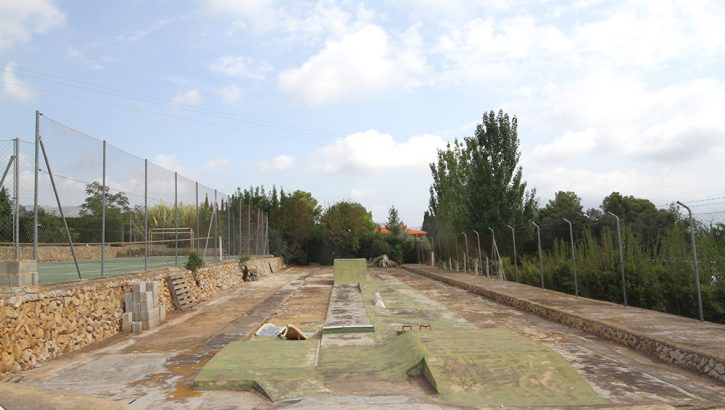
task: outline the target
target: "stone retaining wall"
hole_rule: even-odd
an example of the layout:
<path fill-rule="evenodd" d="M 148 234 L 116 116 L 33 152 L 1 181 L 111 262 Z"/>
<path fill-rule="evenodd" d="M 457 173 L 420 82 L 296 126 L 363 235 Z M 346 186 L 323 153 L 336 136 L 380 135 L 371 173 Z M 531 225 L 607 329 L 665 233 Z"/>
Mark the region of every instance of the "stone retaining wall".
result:
<path fill-rule="evenodd" d="M 709 376 L 725 383 L 725 364 L 722 360 L 707 353 L 669 343 L 646 336 L 599 321 L 550 307 L 531 301 L 496 292 L 486 288 L 443 276 L 421 269 L 404 266 L 403 268 L 415 273 L 461 288 L 495 301 L 506 304 L 520 310 L 534 313 L 546 318 L 596 335 L 610 340 L 666 362 Z"/>
<path fill-rule="evenodd" d="M 195 279 L 190 271 L 175 267 L 134 274 L 62 284 L 14 290 L 11 294 L 0 295 L 0 373 L 14 372 L 33 367 L 40 362 L 57 357 L 103 340 L 121 331 L 121 316 L 124 311 L 124 294 L 130 290 L 134 281 L 159 281 L 159 304 L 164 305 L 167 311 L 174 310 L 167 279 L 169 275 L 182 272 L 191 290 L 192 297 L 196 302 L 208 299 L 222 290 L 242 284 L 237 260 L 213 263 L 198 270 Z M 268 256 L 249 260 L 248 266 L 263 274 L 269 274 L 271 268 L 276 272 L 284 267 L 283 258 Z"/>

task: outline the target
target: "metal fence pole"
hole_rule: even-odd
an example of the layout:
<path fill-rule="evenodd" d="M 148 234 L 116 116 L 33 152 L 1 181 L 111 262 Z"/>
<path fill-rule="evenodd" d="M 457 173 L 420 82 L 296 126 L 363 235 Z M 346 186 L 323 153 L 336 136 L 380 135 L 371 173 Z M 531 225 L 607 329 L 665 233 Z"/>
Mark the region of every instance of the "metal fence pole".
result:
<path fill-rule="evenodd" d="M 431 265 L 432 267 L 435 266 L 435 253 L 436 255 L 435 248 L 435 242 L 432 236 L 429 237 L 429 238 L 431 242 Z"/>
<path fill-rule="evenodd" d="M 572 224 L 568 219 L 564 218 L 562 218 L 564 221 L 568 223 L 570 232 L 570 237 L 572 257 L 573 267 L 574 281 L 575 291 L 575 295 L 578 296 L 577 271 L 576 273 L 576 261 L 574 245 L 574 240 Z"/>
<path fill-rule="evenodd" d="M 247 246 L 248 254 L 250 255 L 252 254 L 251 249 L 251 199 L 248 204 L 248 210 L 247 214 L 248 218 L 247 237 L 248 235 L 247 242 Z"/>
<path fill-rule="evenodd" d="M 226 221 L 227 229 L 227 247 L 229 256 L 233 255 L 232 254 L 232 240 L 231 233 L 232 235 L 231 216 L 231 212 L 229 200 L 227 197 L 226 209 L 227 207 L 227 217 Z"/>
<path fill-rule="evenodd" d="M 496 256 L 495 251 L 495 234 L 493 229 L 489 227 L 488 229 L 490 230 L 492 237 L 492 245 L 491 258 L 495 261 Z M 497 271 L 498 269 L 498 265 L 494 265 L 497 266 Z M 501 273 L 499 272 L 498 272 L 499 274 Z"/>
<path fill-rule="evenodd" d="M 102 147 L 102 207 L 101 246 L 101 276 L 104 276 L 105 272 L 105 248 L 106 226 L 106 218 L 107 196 L 106 173 L 106 140 L 103 140 Z"/>
<path fill-rule="evenodd" d="M 215 239 L 214 243 L 217 243 L 216 248 L 220 248 L 219 245 L 219 223 L 218 204 L 217 191 L 215 188 L 214 193 L 214 202 L 213 211 L 216 218 L 216 222 L 214 226 Z M 217 253 L 219 254 L 219 260 L 221 260 L 222 249 L 217 249 Z"/>
<path fill-rule="evenodd" d="M 15 161 L 14 166 L 14 216 L 13 232 L 16 261 L 20 260 L 21 255 L 20 252 L 19 218 L 19 138 L 15 138 L 14 143 L 14 157 Z"/>
<path fill-rule="evenodd" d="M 269 254 L 269 212 L 266 213 L 265 222 L 265 250 L 264 254 L 267 255 Z"/>
<path fill-rule="evenodd" d="M 464 272 L 468 273 L 467 268 L 467 261 L 469 254 L 469 250 L 467 238 L 467 234 L 465 232 L 461 232 L 461 233 L 464 237 L 465 242 L 464 261 Z"/>
<path fill-rule="evenodd" d="M 622 242 L 621 238 L 620 221 L 619 217 L 613 213 L 608 211 L 607 213 L 612 216 L 616 219 L 617 233 L 618 247 L 619 251 L 620 267 L 622 284 L 623 296 L 623 302 L 625 306 L 628 304 L 627 299 L 626 283 L 624 267 L 624 258 Z"/>
<path fill-rule="evenodd" d="M 198 253 L 200 249 L 200 233 L 201 235 L 200 227 L 199 206 L 198 183 L 199 182 L 195 182 L 195 202 L 196 224 L 196 236 L 197 234 L 196 246 L 195 251 Z"/>
<path fill-rule="evenodd" d="M 242 195 L 240 192 L 239 197 L 239 248 L 239 254 L 241 257 L 242 253 Z"/>
<path fill-rule="evenodd" d="M 483 269 L 482 258 L 480 240 L 480 236 L 478 231 L 474 230 L 473 231 L 476 235 L 477 239 L 478 255 L 478 266 L 480 267 L 481 273 L 482 275 L 483 273 Z"/>
<path fill-rule="evenodd" d="M 174 172 L 174 182 L 175 180 L 174 189 L 174 208 L 175 216 L 174 214 L 175 226 L 175 266 L 178 266 L 179 248 L 179 237 L 178 239 L 179 234 L 178 199 L 178 172 Z"/>
<path fill-rule="evenodd" d="M 686 205 L 679 201 L 676 203 L 688 211 L 690 224 L 691 242 L 694 264 L 696 279 L 696 285 L 699 317 L 701 321 L 704 321 L 704 316 L 703 311 L 701 291 L 698 262 L 696 245 L 695 236 L 695 228 L 694 221 L 691 209 Z"/>
<path fill-rule="evenodd" d="M 144 257 L 144 271 L 148 270 L 149 247 L 148 240 L 148 177 L 148 160 L 144 158 L 144 230 L 144 242 L 145 246 Z"/>
<path fill-rule="evenodd" d="M 34 193 L 33 216 L 33 249 L 32 258 L 38 262 L 38 205 L 39 183 L 39 147 L 40 129 L 39 124 L 41 113 L 36 110 L 35 129 L 34 176 Z"/>
<path fill-rule="evenodd" d="M 55 196 L 59 211 L 65 230 L 67 237 L 68 242 L 70 246 L 72 256 L 75 264 L 79 279 L 83 279 L 81 273 L 76 255 L 72 239 L 62 207 L 61 203 L 55 183 L 47 154 L 41 138 L 38 135 L 37 141 L 40 146 L 43 155 L 53 191 Z"/>
<path fill-rule="evenodd" d="M 505 226 L 509 227 L 512 233 L 513 253 L 513 263 L 515 270 L 515 276 L 516 282 L 519 282 L 519 278 L 517 262 L 516 245 L 515 231 L 513 227 L 511 225 L 507 225 Z"/>
<path fill-rule="evenodd" d="M 536 227 L 537 231 L 537 237 L 538 249 L 540 266 L 541 286 L 543 288 L 545 288 L 544 283 L 543 256 L 541 246 L 540 229 L 539 225 L 534 222 L 531 223 Z"/>

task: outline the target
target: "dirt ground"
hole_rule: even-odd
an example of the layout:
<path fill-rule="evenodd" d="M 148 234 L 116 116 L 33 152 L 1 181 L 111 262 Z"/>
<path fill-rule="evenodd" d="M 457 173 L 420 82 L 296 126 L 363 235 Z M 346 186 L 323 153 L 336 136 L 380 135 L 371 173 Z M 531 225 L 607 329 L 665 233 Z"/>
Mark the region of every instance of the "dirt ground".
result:
<path fill-rule="evenodd" d="M 102 344 L 44 364 L 38 368 L 23 372 L 13 380 L 26 386 L 61 391 L 57 395 L 87 394 L 137 408 L 159 409 L 274 408 L 291 406 L 301 408 L 450 408 L 422 378 L 411 378 L 405 383 L 332 381 L 327 386 L 333 393 L 322 397 L 309 397 L 273 403 L 256 392 L 216 391 L 197 392 L 191 389 L 193 378 L 207 361 L 230 341 L 249 338 L 262 323 L 294 324 L 305 330 L 320 329 L 325 320 L 333 281 L 332 268 L 291 268 L 230 290 L 188 312 L 169 315 L 164 325 L 138 335 L 118 335 Z M 385 271 L 424 296 L 433 300 L 480 328 L 502 326 L 544 345 L 562 355 L 586 380 L 598 394 L 616 404 L 612 408 L 632 407 L 661 408 L 668 406 L 695 408 L 725 408 L 725 387 L 711 380 L 648 358 L 626 348 L 528 313 L 521 312 L 454 287 L 398 269 L 389 269 Z"/>

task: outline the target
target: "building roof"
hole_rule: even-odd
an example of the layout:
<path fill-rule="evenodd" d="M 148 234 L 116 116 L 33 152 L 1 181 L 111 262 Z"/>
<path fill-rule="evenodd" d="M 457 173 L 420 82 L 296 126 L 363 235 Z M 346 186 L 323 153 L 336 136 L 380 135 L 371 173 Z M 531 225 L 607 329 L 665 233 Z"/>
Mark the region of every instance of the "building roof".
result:
<path fill-rule="evenodd" d="M 426 231 L 414 229 L 406 227 L 405 228 L 404 230 L 406 234 L 414 236 L 424 236 L 428 233 Z M 378 225 L 377 231 L 381 233 L 386 234 L 390 232 L 388 228 L 384 225 L 380 225 L 379 227 Z"/>

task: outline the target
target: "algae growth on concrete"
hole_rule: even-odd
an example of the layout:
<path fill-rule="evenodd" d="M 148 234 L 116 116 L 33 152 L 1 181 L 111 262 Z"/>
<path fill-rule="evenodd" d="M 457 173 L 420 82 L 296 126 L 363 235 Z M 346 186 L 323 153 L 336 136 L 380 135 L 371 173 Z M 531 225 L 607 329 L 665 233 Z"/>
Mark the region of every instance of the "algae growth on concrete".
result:
<path fill-rule="evenodd" d="M 365 259 L 334 259 L 334 278 L 335 284 L 365 284 L 367 281 L 367 264 Z"/>
<path fill-rule="evenodd" d="M 219 389 L 255 388 L 265 392 L 272 400 L 315 395 L 330 394 L 325 383 L 358 382 L 369 380 L 394 381 L 413 376 L 425 377 L 443 399 L 452 404 L 470 407 L 557 405 L 591 405 L 606 404 L 564 358 L 557 353 L 522 335 L 502 327 L 480 329 L 440 304 L 382 271 L 373 271 L 368 276 L 366 285 L 361 289 L 361 298 L 368 317 L 375 327 L 375 332 L 368 335 L 369 344 L 338 345 L 323 342 L 341 335 L 322 335 L 321 350 L 316 358 L 318 340 L 306 341 L 259 340 L 233 343 L 226 347 L 205 366 L 195 381 L 196 388 Z M 343 281 L 355 281 L 363 267 L 359 262 L 336 262 L 336 283 L 339 275 Z M 380 292 L 387 308 L 375 307 L 372 301 L 374 292 Z M 402 332 L 403 326 L 413 331 Z"/>

